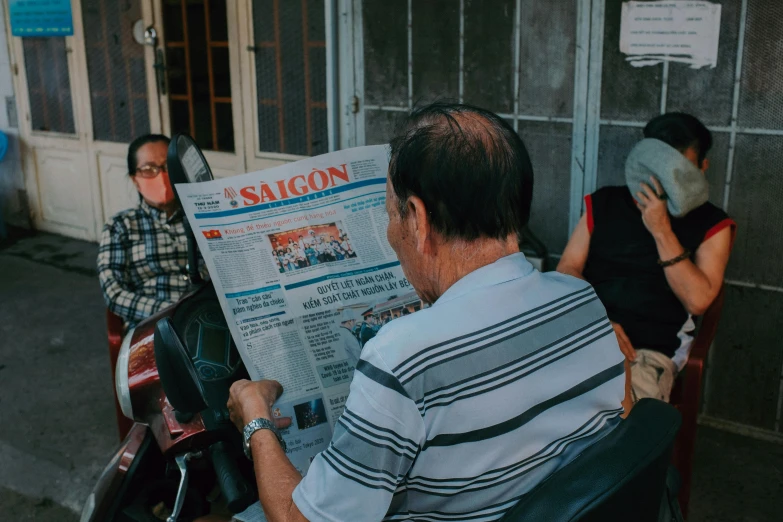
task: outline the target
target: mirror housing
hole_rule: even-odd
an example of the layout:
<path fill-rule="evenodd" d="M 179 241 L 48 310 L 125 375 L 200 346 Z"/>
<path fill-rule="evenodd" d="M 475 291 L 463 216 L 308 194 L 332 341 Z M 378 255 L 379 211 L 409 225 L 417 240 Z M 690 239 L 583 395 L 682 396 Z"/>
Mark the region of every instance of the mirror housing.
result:
<path fill-rule="evenodd" d="M 214 177 L 202 152 L 194 140 L 189 136 L 185 134 L 175 134 L 172 138 L 168 148 L 167 157 L 168 174 L 170 179 L 176 190 L 176 184 L 181 183 L 194 183 L 214 180 Z"/>
<path fill-rule="evenodd" d="M 193 183 L 213 180 L 214 177 L 208 164 L 196 142 L 189 136 L 185 134 L 175 134 L 172 138 L 168 147 L 167 156 L 168 175 L 175 192 L 177 199 L 181 205 L 181 200 L 176 185 L 182 183 Z M 203 283 L 198 267 L 198 248 L 196 240 L 188 220 L 184 220 L 187 237 L 188 251 L 188 276 L 191 284 L 196 285 Z"/>
<path fill-rule="evenodd" d="M 185 414 L 195 414 L 207 408 L 207 403 L 203 386 L 196 373 L 195 367 L 187 350 L 173 327 L 171 320 L 167 317 L 157 322 L 154 334 L 154 349 L 157 368 L 164 391 L 171 405 L 179 412 Z"/>

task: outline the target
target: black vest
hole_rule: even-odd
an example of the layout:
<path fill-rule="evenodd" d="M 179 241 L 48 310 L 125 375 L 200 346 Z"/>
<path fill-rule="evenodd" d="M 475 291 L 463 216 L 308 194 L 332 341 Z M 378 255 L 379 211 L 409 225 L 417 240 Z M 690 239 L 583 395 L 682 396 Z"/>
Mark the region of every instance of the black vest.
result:
<path fill-rule="evenodd" d="M 607 311 L 609 318 L 622 326 L 634 347 L 652 349 L 672 357 L 681 342 L 677 336 L 688 319 L 688 313 L 667 283 L 663 268 L 657 264 L 658 254 L 655 241 L 644 225 L 631 193 L 626 186 L 604 187 L 588 197 L 588 222 L 592 227 L 589 253 L 583 275 L 592 285 Z M 672 229 L 684 248 L 694 253 L 712 228 L 728 218 L 723 210 L 708 202 L 680 218 L 670 217 Z"/>

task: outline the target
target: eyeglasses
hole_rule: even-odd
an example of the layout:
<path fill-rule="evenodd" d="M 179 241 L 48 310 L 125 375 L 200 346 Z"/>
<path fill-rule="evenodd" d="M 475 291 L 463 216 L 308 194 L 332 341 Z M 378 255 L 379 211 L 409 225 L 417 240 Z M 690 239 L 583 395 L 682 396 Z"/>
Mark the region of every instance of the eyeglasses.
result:
<path fill-rule="evenodd" d="M 158 176 L 162 172 L 167 172 L 167 167 L 165 164 L 160 166 L 152 165 L 147 165 L 140 167 L 136 169 L 135 174 L 140 176 L 140 177 L 149 179 Z"/>

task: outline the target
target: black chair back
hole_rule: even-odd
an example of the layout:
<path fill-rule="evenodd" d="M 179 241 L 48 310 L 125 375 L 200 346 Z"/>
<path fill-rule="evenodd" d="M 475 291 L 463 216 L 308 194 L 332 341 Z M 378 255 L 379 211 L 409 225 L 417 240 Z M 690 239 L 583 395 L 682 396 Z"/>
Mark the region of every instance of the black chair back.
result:
<path fill-rule="evenodd" d="M 608 434 L 527 494 L 502 518 L 502 522 L 523 521 L 571 522 L 614 521 L 657 522 L 666 485 L 666 477 L 671 457 L 673 443 L 681 422 L 680 413 L 669 404 L 652 399 L 642 399 L 633 408 L 627 418 Z"/>

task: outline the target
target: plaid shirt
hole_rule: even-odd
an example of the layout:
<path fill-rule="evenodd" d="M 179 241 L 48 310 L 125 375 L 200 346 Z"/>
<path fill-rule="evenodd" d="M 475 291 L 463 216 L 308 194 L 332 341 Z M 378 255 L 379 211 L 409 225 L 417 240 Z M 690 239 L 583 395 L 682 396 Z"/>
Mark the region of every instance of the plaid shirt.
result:
<path fill-rule="evenodd" d="M 98 273 L 105 300 L 109 310 L 123 318 L 127 328 L 133 327 L 142 320 L 175 303 L 190 288 L 186 270 L 187 260 L 187 244 L 183 213 L 180 209 L 168 218 L 164 212 L 154 208 L 143 201 L 137 207 L 118 213 L 104 227 L 99 248 L 98 263 Z"/>

